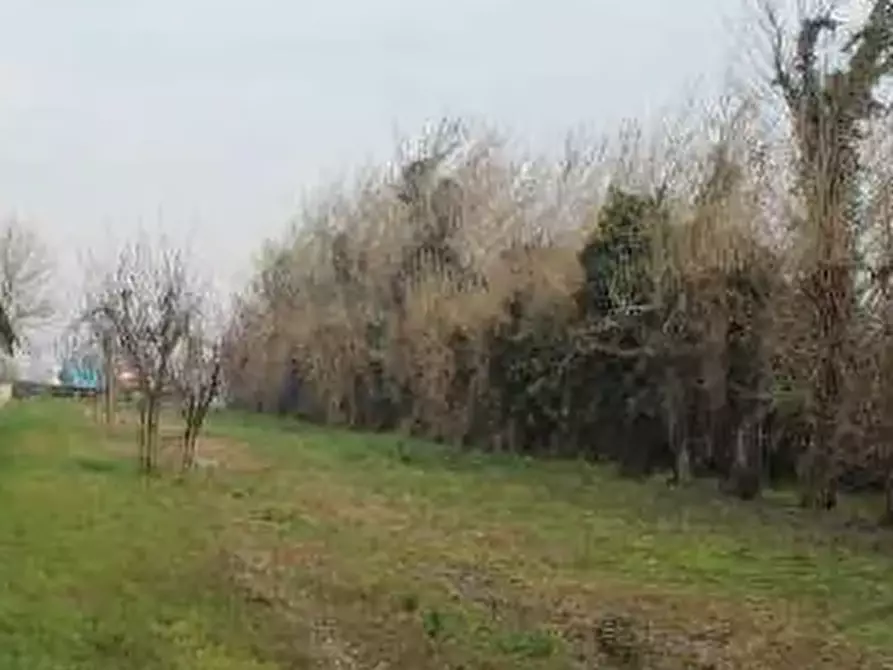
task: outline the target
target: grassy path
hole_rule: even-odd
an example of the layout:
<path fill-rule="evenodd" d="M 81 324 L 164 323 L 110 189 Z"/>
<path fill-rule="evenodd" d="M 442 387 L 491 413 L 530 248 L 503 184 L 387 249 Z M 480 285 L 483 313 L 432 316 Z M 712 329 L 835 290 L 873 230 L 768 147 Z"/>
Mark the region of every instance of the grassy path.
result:
<path fill-rule="evenodd" d="M 132 470 L 128 432 L 103 436 L 74 404 L 30 402 L 0 412 L 0 669 L 137 668 L 209 669 L 304 668 L 871 668 L 893 657 L 893 538 L 848 527 L 850 511 L 819 519 L 808 518 L 779 500 L 745 506 L 717 497 L 704 486 L 679 493 L 657 483 L 632 484 L 591 466 L 465 455 L 429 445 L 318 429 L 253 417 L 216 416 L 203 455 L 217 465 L 182 482 L 171 475 L 145 483 Z"/>

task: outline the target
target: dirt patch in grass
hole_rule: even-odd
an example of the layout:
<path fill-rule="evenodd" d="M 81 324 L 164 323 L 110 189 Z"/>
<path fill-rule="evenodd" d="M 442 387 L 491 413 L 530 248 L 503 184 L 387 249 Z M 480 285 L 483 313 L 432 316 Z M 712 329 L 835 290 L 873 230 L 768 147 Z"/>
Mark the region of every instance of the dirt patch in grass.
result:
<path fill-rule="evenodd" d="M 198 457 L 205 467 L 219 467 L 231 472 L 248 473 L 255 473 L 268 471 L 270 466 L 257 456 L 247 444 L 231 439 L 215 436 L 199 437 L 197 447 Z"/>
<path fill-rule="evenodd" d="M 487 565 L 457 564 L 433 569 L 433 579 L 443 579 L 451 598 L 476 606 L 501 627 L 529 637 L 532 631 L 548 631 L 562 641 L 567 660 L 579 668 L 624 667 L 665 669 L 764 668 L 878 668 L 889 667 L 853 646 L 825 624 L 793 608 L 758 600 L 736 603 L 612 582 L 593 583 L 562 579 L 556 575 L 543 579 L 525 579 L 518 575 L 489 569 Z"/>
<path fill-rule="evenodd" d="M 672 594 L 620 588 L 609 584 L 599 587 L 576 583 L 565 585 L 566 595 L 558 596 L 556 585 L 549 586 L 550 595 L 544 594 L 549 623 L 557 628 L 569 643 L 575 660 L 585 665 L 605 661 L 649 668 L 743 668 L 886 668 L 880 661 L 872 662 L 867 655 L 815 620 L 773 603 L 724 603 L 683 594 Z"/>
<path fill-rule="evenodd" d="M 255 544 L 251 582 L 272 611 L 285 610 L 289 621 L 298 620 L 312 653 L 342 667 L 366 667 L 421 668 L 467 663 L 466 667 L 581 667 L 695 668 L 887 668 L 864 653 L 820 617 L 812 602 L 801 608 L 777 598 L 721 598 L 694 590 L 648 586 L 631 575 L 606 572 L 583 575 L 568 571 L 568 547 L 546 545 L 518 524 L 478 519 L 459 509 L 436 510 L 408 496 L 385 497 L 330 473 L 310 472 L 301 477 L 278 474 L 269 499 L 259 504 L 268 532 L 245 528 Z"/>
<path fill-rule="evenodd" d="M 346 556 L 336 547 L 323 542 L 281 543 L 232 553 L 227 568 L 243 598 L 278 623 L 268 624 L 282 636 L 304 640 L 298 647 L 313 667 L 383 667 L 412 669 L 434 667 L 492 667 L 594 668 L 600 667 L 709 670 L 720 668 L 886 668 L 815 620 L 792 609 L 761 601 L 732 603 L 609 582 L 596 584 L 557 579 L 528 579 L 486 566 L 451 561 L 418 563 L 406 571 L 396 564 L 389 573 L 360 556 Z"/>
<path fill-rule="evenodd" d="M 690 592 L 653 588 L 614 576 L 582 579 L 536 558 L 541 546 L 524 555 L 529 542 L 521 529 L 469 521 L 461 532 L 451 534 L 446 528 L 455 525 L 421 507 L 368 493 L 366 497 L 346 483 L 325 477 L 309 477 L 307 483 L 296 483 L 288 504 L 293 513 L 310 520 L 321 536 L 313 539 L 289 537 L 288 533 L 272 532 L 256 555 L 277 588 L 299 594 L 308 631 L 317 624 L 312 611 L 328 611 L 325 625 L 330 645 L 366 662 L 358 667 L 376 667 L 373 661 L 389 664 L 381 667 L 443 667 L 435 659 L 459 663 L 475 659 L 492 667 L 518 667 L 518 653 L 525 659 L 523 667 L 758 668 L 884 668 L 816 617 L 816 611 L 771 599 L 718 599 Z M 425 631 L 455 628 L 459 630 L 441 641 Z M 480 640 L 464 648 L 454 641 L 461 635 Z M 295 612 L 294 597 L 277 600 Z"/>
<path fill-rule="evenodd" d="M 483 530 L 450 539 L 425 523 L 426 515 L 377 501 L 367 509 L 349 502 L 355 498 L 349 488 L 316 483 L 295 493 L 295 508 L 328 526 L 315 529 L 323 536 L 297 539 L 272 528 L 242 538 L 254 544 L 235 553 L 228 566 L 245 598 L 279 621 L 278 626 L 299 633 L 312 667 L 389 667 L 393 668 L 464 667 L 512 668 L 516 667 L 573 668 L 619 667 L 667 669 L 764 668 L 881 668 L 885 665 L 868 657 L 809 612 L 769 600 L 728 601 L 619 581 L 606 577 L 604 581 L 575 579 L 541 564 L 514 560 L 501 549 L 512 544 L 495 542 Z M 364 537 L 378 529 L 385 540 L 370 546 Z M 402 529 L 400 536 L 387 539 L 396 526 Z"/>
<path fill-rule="evenodd" d="M 402 532 L 414 524 L 414 517 L 410 510 L 402 509 L 389 504 L 380 497 L 370 494 L 363 496 L 350 487 L 341 485 L 335 482 L 311 481 L 302 482 L 294 497 L 294 505 L 304 514 L 312 518 L 347 527 L 359 527 L 374 528 L 385 534 Z"/>
<path fill-rule="evenodd" d="M 372 668 L 379 667 L 417 669 L 432 666 L 430 646 L 418 626 L 406 626 L 406 621 L 364 599 L 360 593 L 349 591 L 323 578 L 324 570 L 315 560 L 309 574 L 297 568 L 308 568 L 306 552 L 289 550 L 231 552 L 221 557 L 222 572 L 231 582 L 235 591 L 254 611 L 253 620 L 264 628 L 262 634 L 268 642 L 267 654 L 284 667 L 331 668 Z"/>

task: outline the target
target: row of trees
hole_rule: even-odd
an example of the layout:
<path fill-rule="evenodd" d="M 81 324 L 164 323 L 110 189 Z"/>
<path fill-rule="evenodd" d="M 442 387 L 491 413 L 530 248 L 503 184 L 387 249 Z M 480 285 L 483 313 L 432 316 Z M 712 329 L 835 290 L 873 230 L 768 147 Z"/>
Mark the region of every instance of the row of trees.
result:
<path fill-rule="evenodd" d="M 825 58 L 822 36 L 843 32 L 832 12 L 815 12 L 789 30 L 773 10 L 765 12 L 773 87 L 782 105 L 747 98 L 727 101 L 692 130 L 650 145 L 636 132 L 625 132 L 620 146 L 587 150 L 578 141 L 558 163 L 515 156 L 489 132 L 475 135 L 459 124 L 446 124 L 429 135 L 420 152 L 305 211 L 300 228 L 267 249 L 250 290 L 243 296 L 230 325 L 224 368 L 232 400 L 246 407 L 299 414 L 317 421 L 380 429 L 399 429 L 441 440 L 496 449 L 615 460 L 630 474 L 671 467 L 679 482 L 699 474 L 720 475 L 731 491 L 752 498 L 766 477 L 796 477 L 807 507 L 832 507 L 840 485 L 888 487 L 888 514 L 893 515 L 893 327 L 890 128 L 885 108 L 874 96 L 893 67 L 893 19 L 888 2 L 876 1 L 862 27 L 848 36 L 835 58 Z"/>
<path fill-rule="evenodd" d="M 162 410 L 166 406 L 178 407 L 184 423 L 181 442 L 182 470 L 189 470 L 196 464 L 197 440 L 209 410 L 221 387 L 223 316 L 220 305 L 207 284 L 198 277 L 184 254 L 160 241 L 143 240 L 121 248 L 110 267 L 96 267 L 86 293 L 84 306 L 76 320 L 71 339 L 79 356 L 102 362 L 105 417 L 110 424 L 115 421 L 118 373 L 122 364 L 134 372 L 139 418 L 138 450 L 141 470 L 149 474 L 159 469 Z"/>
<path fill-rule="evenodd" d="M 144 239 L 121 248 L 110 261 L 88 268 L 84 305 L 65 332 L 59 350 L 62 357 L 94 369 L 101 367 L 106 421 L 114 422 L 117 403 L 116 384 L 121 367 L 135 371 L 140 419 L 139 458 L 142 471 L 153 472 L 158 466 L 162 402 L 171 401 L 180 410 L 184 423 L 182 438 L 182 468 L 189 469 L 196 463 L 196 442 L 210 407 L 222 386 L 222 355 L 225 318 L 222 305 L 207 285 L 195 274 L 186 256 L 161 240 Z M 52 294 L 55 266 L 49 251 L 32 228 L 11 220 L 0 229 L 0 350 L 9 358 L 26 349 L 33 331 L 50 326 L 57 315 Z"/>
<path fill-rule="evenodd" d="M 190 469 L 196 461 L 196 442 L 206 416 L 222 385 L 221 360 L 224 314 L 208 288 L 192 274 L 183 254 L 163 244 L 144 240 L 122 248 L 111 263 L 91 269 L 84 305 L 56 348 L 63 361 L 95 369 L 102 367 L 106 421 L 115 421 L 117 376 L 122 366 L 135 370 L 140 410 L 140 463 L 145 472 L 156 470 L 158 463 L 160 414 L 162 399 L 173 399 L 184 419 L 182 468 Z M 32 228 L 12 220 L 0 228 L 0 352 L 7 375 L 15 368 L 13 356 L 26 351 L 35 331 L 52 327 L 58 316 L 52 294 L 56 268 L 49 251 Z"/>

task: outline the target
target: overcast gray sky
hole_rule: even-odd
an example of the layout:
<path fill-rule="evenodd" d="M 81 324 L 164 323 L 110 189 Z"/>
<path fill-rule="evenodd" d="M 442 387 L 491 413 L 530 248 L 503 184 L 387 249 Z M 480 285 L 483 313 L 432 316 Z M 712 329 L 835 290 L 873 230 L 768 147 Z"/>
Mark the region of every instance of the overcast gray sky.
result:
<path fill-rule="evenodd" d="M 227 283 L 246 271 L 251 255 L 265 236 L 280 234 L 305 190 L 371 158 L 390 156 L 395 128 L 408 134 L 445 113 L 480 117 L 536 142 L 556 141 L 573 125 L 607 129 L 624 117 L 638 117 L 681 99 L 687 86 L 701 78 L 714 81 L 724 76 L 730 57 L 730 22 L 742 12 L 742 0 L 440 0 L 328 0 L 324 2 L 273 0 L 0 0 L 0 216 L 17 215 L 44 230 L 66 268 L 73 268 L 77 249 L 108 246 L 109 232 L 121 240 L 143 225 L 190 237 L 203 266 Z"/>

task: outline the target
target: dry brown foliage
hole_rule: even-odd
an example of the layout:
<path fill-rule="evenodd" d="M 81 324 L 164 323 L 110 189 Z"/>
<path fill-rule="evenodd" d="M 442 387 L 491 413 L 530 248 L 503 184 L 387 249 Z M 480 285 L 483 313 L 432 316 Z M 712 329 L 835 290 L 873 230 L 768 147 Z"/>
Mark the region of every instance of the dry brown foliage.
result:
<path fill-rule="evenodd" d="M 642 394 L 644 404 L 658 406 L 671 452 L 687 462 L 693 442 L 707 468 L 754 468 L 783 451 L 786 458 L 802 456 L 807 504 L 833 504 L 832 483 L 845 473 L 882 461 L 890 421 L 885 402 L 889 364 L 890 188 L 888 127 L 864 109 L 809 101 L 814 33 L 832 24 L 822 11 L 788 29 L 772 9 L 764 11 L 767 56 L 783 106 L 765 101 L 761 91 L 728 97 L 705 109 L 693 108 L 652 137 L 630 123 L 613 142 L 570 138 L 559 158 L 526 155 L 490 129 L 449 122 L 427 132 L 411 151 L 401 147 L 392 163 L 320 195 L 286 237 L 269 244 L 233 324 L 226 368 L 234 400 L 251 407 L 301 413 L 314 419 L 356 426 L 403 429 L 440 439 L 517 447 L 523 427 L 549 383 L 566 398 L 551 408 L 550 430 L 563 440 L 593 427 L 570 416 L 585 410 L 574 395 L 608 393 L 615 379 L 574 381 L 572 375 L 605 374 L 600 365 L 613 358 L 629 372 L 647 370 L 657 395 Z M 608 235 L 600 227 L 609 188 L 653 201 L 660 214 L 642 224 L 650 256 L 634 261 L 620 259 L 609 292 L 618 297 L 632 277 L 647 276 L 649 296 L 620 314 L 582 314 L 579 299 L 589 288 L 579 252 Z M 532 358 L 520 373 L 526 389 L 507 400 L 505 382 L 495 376 L 506 346 L 528 346 Z M 869 80 L 829 70 L 822 82 L 831 97 L 843 86 L 861 101 L 886 72 L 880 64 Z M 854 67 L 863 67 L 875 36 L 871 30 L 853 35 Z M 633 349 L 622 342 L 629 323 L 650 323 L 650 334 Z M 861 184 L 858 214 L 841 204 L 849 195 L 856 170 Z M 884 30 L 884 15 L 877 10 L 868 18 Z M 855 133 L 864 118 L 871 132 Z"/>

